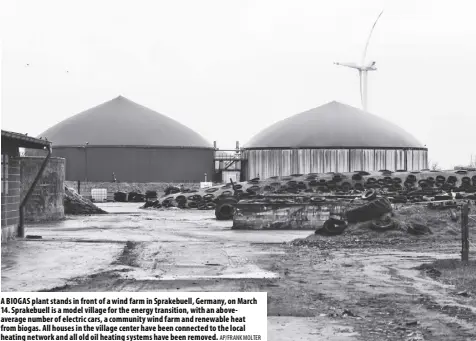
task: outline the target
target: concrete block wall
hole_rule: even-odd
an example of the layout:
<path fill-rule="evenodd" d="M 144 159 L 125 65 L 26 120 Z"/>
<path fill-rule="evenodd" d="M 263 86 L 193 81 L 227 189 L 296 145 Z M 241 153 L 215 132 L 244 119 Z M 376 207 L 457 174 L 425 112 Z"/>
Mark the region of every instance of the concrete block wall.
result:
<path fill-rule="evenodd" d="M 178 183 L 156 182 L 152 183 L 116 182 L 118 183 L 108 182 L 80 182 L 80 193 L 84 198 L 91 199 L 91 189 L 101 189 L 99 188 L 107 189 L 108 196 L 108 200 L 112 200 L 114 196 L 114 193 L 120 191 L 128 193 L 134 191 L 140 193 L 145 194 L 147 190 L 157 191 L 158 195 L 159 196 L 163 195 L 166 188 L 171 185 L 179 187 L 181 185 Z M 183 183 L 185 188 L 194 189 L 200 189 L 200 183 Z M 65 184 L 76 191 L 78 191 L 78 185 L 77 181 L 65 181 Z"/>
<path fill-rule="evenodd" d="M 36 186 L 25 207 L 25 222 L 39 222 L 60 220 L 64 218 L 64 206 L 63 202 L 64 198 L 65 162 L 64 158 L 51 157 L 48 161 L 43 173 Z M 23 199 L 39 171 L 44 160 L 44 157 L 20 157 L 21 183 L 21 198 Z"/>
<path fill-rule="evenodd" d="M 19 218 L 20 192 L 20 162 L 18 158 L 13 158 L 6 155 L 2 155 L 2 181 L 1 188 L 2 186 L 1 200 L 2 198 L 1 207 L 1 242 L 3 243 L 10 239 L 16 237 L 18 228 Z"/>

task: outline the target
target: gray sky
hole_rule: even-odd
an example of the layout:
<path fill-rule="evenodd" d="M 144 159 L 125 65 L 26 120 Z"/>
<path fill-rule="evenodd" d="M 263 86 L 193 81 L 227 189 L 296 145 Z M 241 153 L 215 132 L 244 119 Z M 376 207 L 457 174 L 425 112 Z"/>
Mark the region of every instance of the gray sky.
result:
<path fill-rule="evenodd" d="M 243 144 L 255 134 L 274 122 L 334 100 L 360 107 L 358 75 L 356 71 L 335 66 L 334 61 L 359 62 L 370 27 L 381 10 L 386 9 L 374 32 L 366 58 L 377 61 L 378 71 L 369 74 L 369 111 L 395 123 L 413 134 L 429 148 L 430 158 L 444 167 L 469 163 L 471 153 L 475 158 L 476 105 L 472 97 L 476 92 L 476 23 L 474 16 L 476 5 L 474 1 L 400 0 L 266 1 L 185 0 L 165 1 L 90 1 L 12 0 L 0 2 L 0 31 L 2 42 L 2 128 L 36 135 L 64 119 L 120 95 L 171 117 L 197 131 L 210 141 L 217 140 L 220 148 L 233 147 L 237 139 Z"/>

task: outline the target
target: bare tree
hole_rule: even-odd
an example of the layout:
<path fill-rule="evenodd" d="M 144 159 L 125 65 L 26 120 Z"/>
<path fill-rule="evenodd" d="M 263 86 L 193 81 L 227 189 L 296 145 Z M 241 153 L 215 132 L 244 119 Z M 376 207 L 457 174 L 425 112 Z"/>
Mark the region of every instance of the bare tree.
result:
<path fill-rule="evenodd" d="M 438 162 L 434 161 L 436 162 L 431 162 L 431 164 L 430 169 L 435 171 L 440 170 L 440 168 Z"/>

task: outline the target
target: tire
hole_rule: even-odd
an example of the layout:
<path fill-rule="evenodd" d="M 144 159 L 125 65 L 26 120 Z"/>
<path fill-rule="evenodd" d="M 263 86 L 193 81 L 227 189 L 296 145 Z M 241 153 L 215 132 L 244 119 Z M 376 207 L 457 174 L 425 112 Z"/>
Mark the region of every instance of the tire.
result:
<path fill-rule="evenodd" d="M 392 220 L 387 221 L 385 220 L 374 220 L 370 226 L 371 229 L 377 231 L 385 231 L 390 230 L 395 228 L 395 222 Z"/>
<path fill-rule="evenodd" d="M 189 201 L 187 204 L 188 208 L 194 209 L 198 207 L 197 203 L 193 201 Z"/>
<path fill-rule="evenodd" d="M 395 191 L 402 191 L 403 189 L 402 185 L 400 184 L 393 184 L 391 188 Z"/>
<path fill-rule="evenodd" d="M 220 201 L 216 204 L 215 211 L 215 215 L 217 220 L 229 220 L 233 219 L 235 208 L 235 206 L 238 201 L 236 198 L 227 198 Z"/>
<path fill-rule="evenodd" d="M 297 182 L 293 180 L 287 182 L 287 186 L 290 188 L 294 188 L 297 187 Z"/>
<path fill-rule="evenodd" d="M 417 181 L 415 180 L 417 180 L 415 175 L 411 174 L 407 176 L 406 181 L 407 182 L 413 183 Z"/>
<path fill-rule="evenodd" d="M 204 195 L 203 198 L 204 201 L 208 202 L 212 201 L 215 197 L 214 194 L 209 193 L 209 194 Z"/>
<path fill-rule="evenodd" d="M 318 181 L 313 179 L 314 180 L 310 180 L 309 185 L 315 187 L 313 186 L 318 186 L 319 184 L 319 182 Z"/>
<path fill-rule="evenodd" d="M 376 191 L 372 190 L 368 190 L 362 195 L 362 199 L 367 200 L 371 200 L 375 199 L 377 195 Z"/>
<path fill-rule="evenodd" d="M 324 197 L 311 197 L 310 201 L 313 203 L 321 203 L 326 201 L 326 198 Z"/>
<path fill-rule="evenodd" d="M 350 183 L 346 182 L 344 182 L 341 186 L 342 191 L 344 192 L 348 192 L 352 189 L 352 185 Z"/>
<path fill-rule="evenodd" d="M 352 180 L 357 181 L 363 180 L 362 179 L 362 175 L 358 174 L 354 174 L 353 176 L 352 174 Z"/>
<path fill-rule="evenodd" d="M 212 202 L 208 202 L 206 205 L 206 207 L 208 210 L 212 210 L 216 208 L 216 204 Z"/>
<path fill-rule="evenodd" d="M 332 218 L 325 221 L 323 226 L 315 231 L 315 234 L 330 236 L 333 236 L 342 234 L 343 232 L 347 227 L 347 223 L 344 221 Z"/>
<path fill-rule="evenodd" d="M 247 193 L 251 195 L 256 195 L 256 192 L 251 188 L 247 188 L 246 190 L 246 194 Z"/>
<path fill-rule="evenodd" d="M 338 182 L 342 181 L 343 179 L 341 175 L 335 175 L 334 177 L 333 175 L 332 181 L 337 183 Z"/>
<path fill-rule="evenodd" d="M 350 222 L 360 222 L 369 221 L 378 218 L 384 214 L 392 212 L 392 207 L 390 201 L 386 198 L 382 197 L 371 201 L 363 205 L 347 211 L 346 214 L 347 220 Z"/>
<path fill-rule="evenodd" d="M 418 183 L 419 187 L 423 189 L 425 189 L 431 187 L 428 181 L 426 180 L 419 180 Z"/>
<path fill-rule="evenodd" d="M 450 183 L 456 183 L 457 181 L 457 177 L 453 176 L 449 176 L 447 179 L 447 182 Z"/>
<path fill-rule="evenodd" d="M 178 201 L 185 201 L 187 200 L 185 196 L 184 195 L 180 195 L 176 197 L 175 200 Z"/>
<path fill-rule="evenodd" d="M 364 190 L 364 186 L 360 183 L 356 183 L 354 186 L 354 189 L 358 191 L 362 191 Z"/>

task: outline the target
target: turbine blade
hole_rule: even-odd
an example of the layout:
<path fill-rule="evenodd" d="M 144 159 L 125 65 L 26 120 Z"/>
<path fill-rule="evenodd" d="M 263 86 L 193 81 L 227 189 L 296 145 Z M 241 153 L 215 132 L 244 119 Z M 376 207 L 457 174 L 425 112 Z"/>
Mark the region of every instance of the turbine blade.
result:
<path fill-rule="evenodd" d="M 357 64 L 353 63 L 340 63 L 336 62 L 338 63 L 333 63 L 339 66 L 343 66 L 351 68 L 360 69 L 360 68 Z"/>
<path fill-rule="evenodd" d="M 365 61 L 365 59 L 367 51 L 372 34 L 375 27 L 377 23 L 384 11 L 385 10 L 382 10 L 375 21 L 371 29 L 370 33 L 366 42 L 366 43 L 363 54 L 362 59 L 361 65 L 364 65 Z"/>

